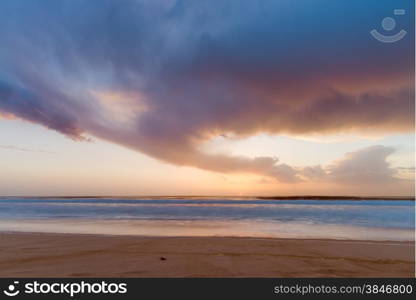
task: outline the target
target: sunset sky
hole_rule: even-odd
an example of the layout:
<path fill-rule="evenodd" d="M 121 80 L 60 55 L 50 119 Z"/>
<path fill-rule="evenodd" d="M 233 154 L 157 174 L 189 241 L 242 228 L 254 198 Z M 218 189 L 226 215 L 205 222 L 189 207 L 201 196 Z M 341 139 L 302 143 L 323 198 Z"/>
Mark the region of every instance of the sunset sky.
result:
<path fill-rule="evenodd" d="M 405 0 L 272 0 L 268 1 L 230 0 L 225 1 L 137 0 L 1 0 L 0 5 L 0 195 L 301 195 L 308 194 L 331 195 L 414 195 L 414 2 Z M 397 43 L 381 43 L 369 35 L 373 28 L 389 36 L 404 28 L 408 34 Z M 381 22 L 387 16 L 396 20 L 396 28 L 390 32 L 382 28 Z M 394 9 L 405 9 L 406 15 L 393 15 Z"/>

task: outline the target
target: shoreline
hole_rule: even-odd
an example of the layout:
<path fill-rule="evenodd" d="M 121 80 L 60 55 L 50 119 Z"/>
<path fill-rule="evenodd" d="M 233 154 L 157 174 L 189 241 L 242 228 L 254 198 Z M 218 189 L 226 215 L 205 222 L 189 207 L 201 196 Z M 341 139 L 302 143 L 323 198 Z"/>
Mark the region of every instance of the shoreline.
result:
<path fill-rule="evenodd" d="M 91 234 L 0 232 L 0 277 L 233 277 L 395 277 L 415 277 L 415 242 L 391 241 L 341 240 L 240 237 L 167 237 L 103 235 Z"/>
<path fill-rule="evenodd" d="M 310 238 L 270 237 L 239 236 L 216 235 L 208 236 L 189 236 L 185 235 L 181 236 L 146 235 L 130 234 L 121 234 L 99 233 L 83 233 L 61 232 L 49 232 L 27 231 L 4 231 L 0 230 L 0 235 L 36 235 L 77 236 L 104 237 L 114 237 L 137 238 L 143 239 L 147 238 L 152 239 L 156 238 L 169 239 L 173 239 L 180 238 L 180 239 L 197 238 L 236 239 L 263 240 L 300 241 L 298 240 L 307 241 L 318 241 L 329 242 L 334 241 L 338 242 L 367 243 L 380 243 L 384 244 L 391 243 L 395 243 L 399 244 L 406 243 L 415 244 L 416 240 L 373 240 L 365 239 L 321 238 Z"/>

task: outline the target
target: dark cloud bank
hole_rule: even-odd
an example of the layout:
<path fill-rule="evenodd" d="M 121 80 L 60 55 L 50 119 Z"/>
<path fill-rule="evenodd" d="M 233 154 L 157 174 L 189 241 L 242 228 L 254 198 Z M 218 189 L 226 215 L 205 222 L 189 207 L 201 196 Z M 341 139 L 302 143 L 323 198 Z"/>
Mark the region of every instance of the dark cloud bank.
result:
<path fill-rule="evenodd" d="M 282 182 L 297 182 L 303 180 L 321 180 L 347 183 L 394 180 L 395 171 L 385 161 L 394 149 L 376 146 L 346 154 L 344 159 L 325 167 L 294 168 L 270 157 L 249 158 L 207 153 L 201 149 L 205 142 L 220 134 L 244 137 L 260 133 L 275 134 L 326 134 L 342 132 L 391 133 L 412 132 L 414 122 L 414 91 L 413 56 L 414 38 L 411 14 L 413 1 L 402 1 L 409 14 L 402 17 L 400 25 L 409 29 L 408 37 L 396 44 L 382 44 L 371 38 L 368 32 L 380 23 L 383 16 L 396 8 L 391 1 L 305 1 L 173 1 L 59 0 L 55 1 L 1 0 L 0 8 L 0 111 L 48 127 L 76 140 L 84 140 L 86 136 L 93 136 L 126 146 L 166 162 L 225 173 L 244 172 L 273 177 Z"/>

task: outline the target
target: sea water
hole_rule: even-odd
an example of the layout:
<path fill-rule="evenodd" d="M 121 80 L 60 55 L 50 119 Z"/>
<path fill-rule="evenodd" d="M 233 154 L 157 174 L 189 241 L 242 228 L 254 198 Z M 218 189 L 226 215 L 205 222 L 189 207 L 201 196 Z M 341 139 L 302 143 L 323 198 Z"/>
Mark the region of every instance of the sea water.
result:
<path fill-rule="evenodd" d="M 158 236 L 220 236 L 288 238 L 335 239 L 404 241 L 414 241 L 415 213 L 414 200 L 312 200 L 292 199 L 267 200 L 254 198 L 220 197 L 158 197 L 124 198 L 111 197 L 85 198 L 36 198 L 0 197 L 0 232 L 44 232 L 67 233 L 123 235 Z"/>

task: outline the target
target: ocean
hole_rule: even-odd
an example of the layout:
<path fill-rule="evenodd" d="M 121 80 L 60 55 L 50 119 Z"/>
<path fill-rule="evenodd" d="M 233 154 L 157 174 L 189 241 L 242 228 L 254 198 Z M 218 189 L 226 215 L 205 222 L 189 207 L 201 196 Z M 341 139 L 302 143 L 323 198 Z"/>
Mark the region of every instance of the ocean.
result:
<path fill-rule="evenodd" d="M 284 199 L 270 200 L 253 198 L 225 197 L 149 197 L 127 198 L 108 197 L 86 198 L 36 198 L 0 197 L 0 232 L 41 232 L 92 234 L 152 236 L 225 236 L 271 238 L 291 238 L 369 240 L 402 241 L 413 241 L 415 237 L 415 202 L 410 200 L 301 200 Z"/>

